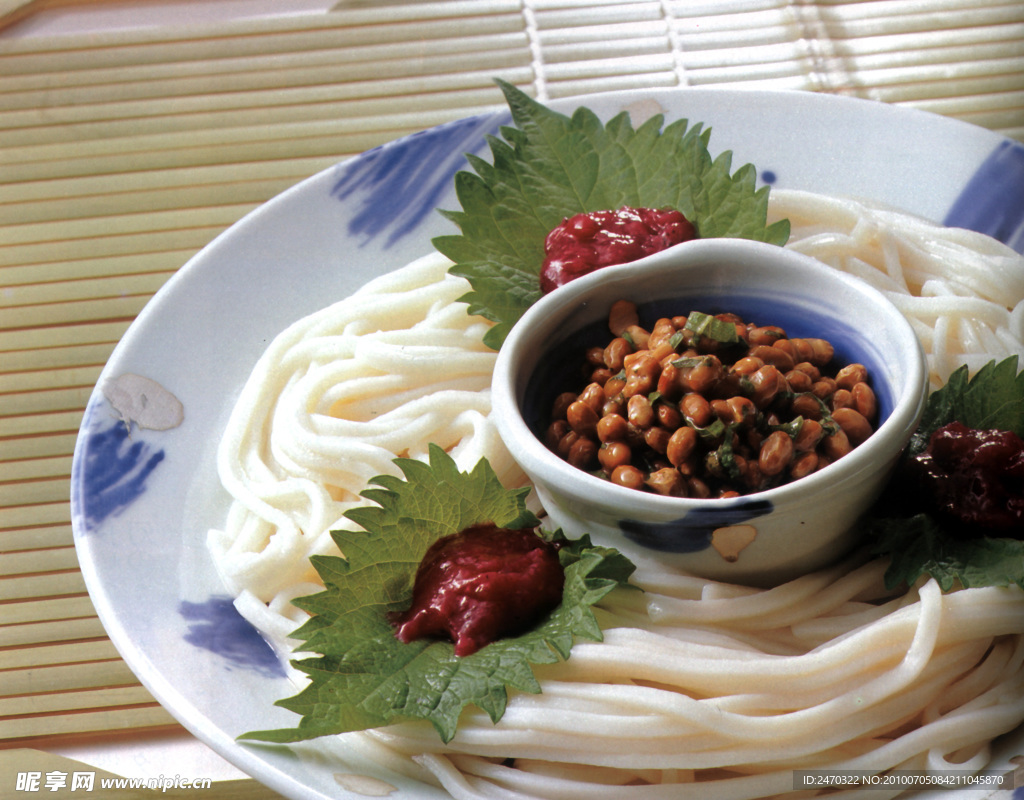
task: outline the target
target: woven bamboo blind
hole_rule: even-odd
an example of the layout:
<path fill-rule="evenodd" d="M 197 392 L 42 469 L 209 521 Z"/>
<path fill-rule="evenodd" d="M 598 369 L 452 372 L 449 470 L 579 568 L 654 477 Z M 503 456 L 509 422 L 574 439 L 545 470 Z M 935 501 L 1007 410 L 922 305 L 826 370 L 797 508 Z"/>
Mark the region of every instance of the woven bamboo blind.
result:
<path fill-rule="evenodd" d="M 71 453 L 86 400 L 116 342 L 149 298 L 191 255 L 247 212 L 295 182 L 339 160 L 415 130 L 502 105 L 493 77 L 502 77 L 545 99 L 609 90 L 689 85 L 781 88 L 853 95 L 951 115 L 1024 141 L 1024 5 L 1017 0 L 871 0 L 867 2 L 717 0 L 441 0 L 434 2 L 341 3 L 332 12 L 74 36 L 20 37 L 14 24 L 0 39 L 0 742 L 44 743 L 56 737 L 173 725 L 173 720 L 141 687 L 107 640 L 86 594 L 73 549 L 68 502 Z M 24 4 L 7 2 L 0 14 Z"/>

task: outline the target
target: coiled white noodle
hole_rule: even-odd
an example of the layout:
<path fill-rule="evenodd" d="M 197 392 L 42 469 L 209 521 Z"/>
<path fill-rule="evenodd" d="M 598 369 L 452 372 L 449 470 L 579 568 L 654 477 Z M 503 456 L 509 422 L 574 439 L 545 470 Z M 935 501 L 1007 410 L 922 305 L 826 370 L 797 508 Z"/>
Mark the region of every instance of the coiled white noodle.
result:
<path fill-rule="evenodd" d="M 295 597 L 294 585 L 316 580 L 308 556 L 335 551 L 329 530 L 352 526 L 342 515 L 361 500 L 358 496 L 373 476 L 399 473 L 392 461 L 399 456 L 424 457 L 431 442 L 450 449 L 461 469 L 468 470 L 486 455 L 498 474 L 508 485 L 521 484 L 525 479 L 502 446 L 490 419 L 489 383 L 496 354 L 481 342 L 488 324 L 465 313 L 465 306 L 454 302 L 469 285 L 446 274 L 450 263 L 436 253 L 368 284 L 355 295 L 300 320 L 279 335 L 258 362 L 231 415 L 218 451 L 218 475 L 234 499 L 225 529 L 212 531 L 207 541 L 228 590 L 246 596 L 245 610 L 261 616 L 260 629 L 272 624 L 251 600 L 267 603 L 282 593 Z"/>
<path fill-rule="evenodd" d="M 429 724 L 409 723 L 341 737 L 352 747 L 384 766 L 442 787 L 456 798 L 527 798 L 637 800 L 814 796 L 810 790 L 794 794 L 794 769 L 920 770 L 983 769 L 992 739 L 1024 722 L 1024 593 L 1018 587 L 962 590 L 943 594 L 931 580 L 893 596 L 883 588 L 884 563 L 855 556 L 848 561 L 767 591 L 706 581 L 667 570 L 655 560 L 640 563 L 634 580 L 645 593 L 617 590 L 596 609 L 606 633 L 603 644 L 578 643 L 567 663 L 537 668 L 542 694 L 513 696 L 498 726 L 476 708 L 467 709 L 453 742 L 443 745 Z M 285 655 L 295 643 L 287 637 L 304 618 L 290 600 L 320 590 L 308 557 L 335 550 L 328 531 L 351 526 L 344 518 L 371 476 L 396 473 L 395 456 L 424 458 L 430 442 L 449 448 L 464 471 L 486 457 L 508 486 L 525 482 L 491 424 L 488 388 L 494 356 L 480 341 L 487 326 L 456 301 L 468 285 L 446 274 L 448 262 L 434 254 L 368 284 L 355 295 L 294 324 L 272 343 L 239 397 L 219 451 L 220 479 L 235 499 L 224 528 L 209 535 L 211 553 L 241 612 Z M 982 234 L 948 229 L 878 205 L 778 189 L 771 194 L 770 218 L 788 217 L 794 227 L 789 245 L 884 291 L 911 320 L 928 354 L 934 384 L 940 385 L 955 368 L 1024 353 L 1024 258 Z M 844 792 L 843 797 L 885 798 L 899 794 L 900 787 Z"/>
<path fill-rule="evenodd" d="M 770 197 L 769 220 L 789 218 L 792 232 L 788 247 L 812 256 L 837 269 L 853 274 L 886 294 L 912 323 L 928 355 L 933 386 L 942 385 L 956 367 L 966 363 L 973 372 L 990 360 L 1016 355 L 1024 358 L 1024 256 L 986 235 L 967 230 L 946 228 L 926 220 L 873 203 L 792 190 L 773 190 Z"/>

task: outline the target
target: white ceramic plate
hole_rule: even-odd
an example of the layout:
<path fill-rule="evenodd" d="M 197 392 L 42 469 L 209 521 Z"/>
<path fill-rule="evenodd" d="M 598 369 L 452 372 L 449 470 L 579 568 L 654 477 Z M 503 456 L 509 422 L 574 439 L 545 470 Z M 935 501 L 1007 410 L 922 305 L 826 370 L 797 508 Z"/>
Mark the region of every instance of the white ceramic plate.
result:
<path fill-rule="evenodd" d="M 468 151 L 486 154 L 484 135 L 509 122 L 506 112 L 498 112 L 442 126 L 393 142 L 313 176 L 255 211 L 215 240 L 175 275 L 137 318 L 107 364 L 83 421 L 73 466 L 72 503 L 75 540 L 89 592 L 110 637 L 136 675 L 185 727 L 245 772 L 290 798 L 358 797 L 342 789 L 336 775 L 371 775 L 399 787 L 394 798 L 442 796 L 437 792 L 355 759 L 329 741 L 286 747 L 238 744 L 234 737 L 247 730 L 294 726 L 298 717 L 272 703 L 295 692 L 269 648 L 233 610 L 207 556 L 206 531 L 223 523 L 230 499 L 219 487 L 214 466 L 215 447 L 237 394 L 264 348 L 289 323 L 353 291 L 372 277 L 431 251 L 431 237 L 455 230 L 434 209 L 458 208 L 450 180 Z M 873 198 L 936 220 L 984 230 L 1021 248 L 1024 217 L 1024 146 L 956 121 L 870 102 L 814 94 L 686 89 L 603 95 L 552 104 L 564 112 L 585 104 L 605 119 L 628 107 L 637 119 L 655 110 L 712 126 L 711 154 L 732 149 L 734 168 L 751 161 L 762 180 L 778 186 Z M 153 430 L 177 398 L 185 412 L 180 425 Z M 126 426 L 120 415 L 131 402 L 142 425 Z M 1024 752 L 1023 731 L 1003 757 Z M 139 386 L 125 375 L 140 375 L 156 384 Z"/>

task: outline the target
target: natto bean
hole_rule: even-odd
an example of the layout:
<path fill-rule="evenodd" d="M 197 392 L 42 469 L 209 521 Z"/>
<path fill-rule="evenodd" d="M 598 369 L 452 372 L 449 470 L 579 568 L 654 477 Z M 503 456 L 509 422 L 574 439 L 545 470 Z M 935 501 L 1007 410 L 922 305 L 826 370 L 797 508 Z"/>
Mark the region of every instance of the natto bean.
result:
<path fill-rule="evenodd" d="M 627 417 L 629 421 L 637 427 L 643 429 L 649 428 L 655 420 L 654 410 L 648 398 L 643 395 L 635 395 L 630 397 L 627 403 Z"/>
<path fill-rule="evenodd" d="M 616 337 L 604 348 L 603 355 L 603 361 L 605 366 L 614 373 L 616 373 L 623 369 L 625 357 L 634 352 L 633 348 L 625 338 L 620 337 Z"/>
<path fill-rule="evenodd" d="M 679 407 L 684 417 L 697 427 L 705 427 L 713 421 L 714 413 L 708 401 L 703 395 L 696 393 L 686 393 L 679 402 Z"/>
<path fill-rule="evenodd" d="M 600 414 L 606 399 L 604 388 L 601 384 L 594 382 L 586 386 L 579 396 L 578 400 L 583 402 L 590 406 L 596 414 Z"/>
<path fill-rule="evenodd" d="M 763 442 L 758 459 L 758 465 L 761 471 L 765 475 L 773 477 L 782 473 L 792 460 L 794 453 L 793 439 L 783 431 L 774 431 Z"/>
<path fill-rule="evenodd" d="M 645 477 L 643 472 L 635 466 L 629 465 L 622 465 L 615 468 L 610 475 L 610 479 L 612 483 L 632 489 L 638 490 L 643 488 Z"/>
<path fill-rule="evenodd" d="M 619 300 L 614 303 L 609 311 L 608 320 L 608 325 L 609 329 L 615 337 L 620 337 L 630 326 L 639 324 L 639 318 L 636 304 L 630 301 L 624 300 Z"/>
<path fill-rule="evenodd" d="M 654 470 L 646 480 L 645 484 L 654 491 L 664 496 L 683 497 L 687 496 L 687 484 L 685 479 L 672 467 Z"/>
<path fill-rule="evenodd" d="M 566 460 L 573 466 L 582 469 L 588 469 L 595 463 L 599 446 L 591 439 L 582 435 L 571 447 L 568 453 Z"/>
<path fill-rule="evenodd" d="M 831 415 L 833 419 L 840 427 L 846 435 L 851 445 L 855 447 L 864 442 L 873 432 L 872 426 L 864 416 L 854 408 L 840 408 L 833 411 Z"/>
<path fill-rule="evenodd" d="M 686 461 L 694 453 L 698 439 L 698 435 L 696 431 L 688 426 L 684 426 L 677 429 L 671 436 L 668 442 L 665 455 L 673 466 L 678 467 Z"/>
<path fill-rule="evenodd" d="M 603 415 L 596 425 L 596 434 L 599 440 L 603 443 L 626 440 L 628 433 L 628 424 L 626 418 L 616 412 Z"/>
<path fill-rule="evenodd" d="M 602 445 L 599 449 L 597 455 L 602 468 L 610 473 L 620 466 L 628 465 L 631 461 L 632 453 L 628 445 L 621 441 L 610 441 Z"/>
<path fill-rule="evenodd" d="M 838 387 L 851 390 L 855 384 L 866 382 L 868 377 L 867 369 L 863 364 L 857 363 L 852 363 L 841 368 L 836 375 L 836 382 Z"/>
<path fill-rule="evenodd" d="M 853 407 L 868 420 L 874 419 L 877 414 L 877 401 L 875 393 L 869 385 L 865 382 L 860 382 L 855 384 L 850 391 L 853 397 Z"/>
<path fill-rule="evenodd" d="M 599 418 L 597 412 L 587 403 L 578 399 L 570 405 L 566 412 L 566 418 L 573 431 L 580 434 L 586 434 L 593 433 Z"/>

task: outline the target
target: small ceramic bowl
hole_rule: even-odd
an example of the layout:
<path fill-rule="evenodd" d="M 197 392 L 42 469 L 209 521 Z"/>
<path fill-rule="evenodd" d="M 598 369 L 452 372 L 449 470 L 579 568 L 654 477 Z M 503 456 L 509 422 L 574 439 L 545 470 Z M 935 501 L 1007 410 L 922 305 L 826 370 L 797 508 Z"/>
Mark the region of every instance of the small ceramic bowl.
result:
<path fill-rule="evenodd" d="M 778 583 L 823 566 L 851 550 L 861 537 L 855 522 L 879 494 L 921 417 L 927 392 L 927 366 L 921 346 L 907 319 L 880 292 L 811 258 L 780 247 L 739 239 L 711 239 L 688 242 L 630 264 L 602 269 L 559 288 L 534 304 L 514 327 L 499 352 L 492 384 L 492 399 L 498 431 L 510 452 L 532 481 L 549 518 L 572 539 L 586 533 L 594 540 L 640 558 L 655 556 L 664 563 L 705 578 L 757 585 Z M 607 317 L 610 306 L 619 299 L 633 300 L 640 308 L 641 324 L 651 325 L 658 316 L 730 312 L 756 324 L 781 326 L 790 337 L 818 337 L 832 342 L 838 363 L 864 363 L 878 400 L 879 421 L 873 434 L 846 456 L 803 478 L 771 489 L 730 499 L 676 498 L 619 486 L 569 464 L 546 446 L 542 439 L 560 378 L 577 365 L 585 347 L 608 342 Z"/>

